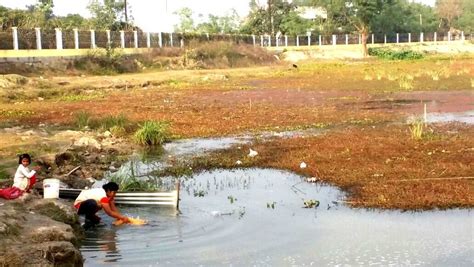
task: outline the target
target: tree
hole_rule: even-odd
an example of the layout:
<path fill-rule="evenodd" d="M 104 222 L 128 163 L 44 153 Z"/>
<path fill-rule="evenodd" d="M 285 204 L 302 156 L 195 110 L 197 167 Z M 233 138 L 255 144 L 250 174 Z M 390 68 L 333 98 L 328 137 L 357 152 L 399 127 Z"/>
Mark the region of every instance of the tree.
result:
<path fill-rule="evenodd" d="M 255 1 L 251 1 L 250 4 L 251 9 L 247 19 L 241 29 L 242 33 L 253 34 L 274 34 L 277 32 L 283 32 L 282 23 L 285 18 L 295 9 L 295 5 L 286 1 L 282 0 L 267 0 L 267 6 L 265 7 L 257 5 Z"/>
<path fill-rule="evenodd" d="M 172 13 L 179 16 L 179 24 L 175 25 L 174 26 L 174 30 L 178 32 L 186 33 L 187 32 L 191 32 L 195 31 L 194 21 L 192 17 L 193 16 L 193 12 L 190 8 L 186 7 Z"/>
<path fill-rule="evenodd" d="M 457 28 L 467 32 L 474 32 L 474 1 L 470 0 L 463 0 L 462 3 L 462 13 L 453 23 L 455 26 Z"/>
<path fill-rule="evenodd" d="M 462 4 L 461 0 L 437 0 L 436 3 L 436 9 L 439 16 L 441 20 L 440 24 L 440 28 L 445 28 L 449 30 L 451 30 L 453 21 L 459 17 L 462 13 Z"/>
<path fill-rule="evenodd" d="M 104 0 L 103 3 L 98 0 L 92 0 L 88 6 L 89 10 L 93 16 L 91 23 L 93 28 L 97 30 L 119 30 L 130 27 L 130 25 L 121 21 L 124 16 L 125 4 L 127 4 L 123 1 L 109 0 Z"/>
<path fill-rule="evenodd" d="M 196 31 L 202 33 L 235 33 L 239 31 L 240 25 L 240 18 L 238 14 L 235 9 L 231 9 L 230 14 L 223 16 L 217 16 L 210 13 L 207 21 L 200 23 L 196 26 Z"/>
<path fill-rule="evenodd" d="M 438 26 L 438 19 L 432 7 L 418 3 L 410 2 L 407 0 L 394 0 L 392 4 L 388 5 L 384 5 L 379 15 L 377 15 L 372 22 L 371 27 L 372 32 L 386 33 L 387 34 L 413 32 L 435 32 Z"/>

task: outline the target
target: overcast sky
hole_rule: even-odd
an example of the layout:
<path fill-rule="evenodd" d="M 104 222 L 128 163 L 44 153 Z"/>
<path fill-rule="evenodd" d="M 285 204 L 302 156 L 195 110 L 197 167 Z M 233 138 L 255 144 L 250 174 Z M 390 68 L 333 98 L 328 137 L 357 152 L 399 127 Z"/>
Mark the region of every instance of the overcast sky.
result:
<path fill-rule="evenodd" d="M 241 17 L 247 15 L 249 8 L 249 0 L 128 0 L 131 10 L 131 15 L 133 16 L 135 24 L 146 31 L 171 31 L 173 27 L 178 21 L 176 16 L 172 15 L 175 11 L 187 6 L 192 9 L 195 15 L 203 14 L 206 19 L 208 14 L 212 14 L 222 16 L 230 13 L 230 9 L 235 9 Z M 90 16 L 87 6 L 90 0 L 54 0 L 54 14 L 63 16 L 64 15 L 77 13 L 83 16 Z M 37 0 L 0 0 L 0 5 L 12 8 L 25 8 L 25 6 L 35 4 Z M 414 0 L 420 2 L 431 5 L 434 5 L 435 0 Z M 260 0 L 264 4 L 267 1 Z"/>

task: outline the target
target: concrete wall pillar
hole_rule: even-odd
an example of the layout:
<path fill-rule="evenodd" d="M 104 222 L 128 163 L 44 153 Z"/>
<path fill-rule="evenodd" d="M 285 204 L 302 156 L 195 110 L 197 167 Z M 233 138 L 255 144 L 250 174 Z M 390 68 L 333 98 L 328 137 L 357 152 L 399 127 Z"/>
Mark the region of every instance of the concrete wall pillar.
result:
<path fill-rule="evenodd" d="M 332 44 L 334 47 L 337 43 L 337 36 L 333 34 L 332 37 Z"/>
<path fill-rule="evenodd" d="M 348 45 L 348 41 L 349 37 L 348 39 L 348 34 L 345 34 L 345 44 Z"/>
<path fill-rule="evenodd" d="M 261 47 L 265 46 L 264 45 L 263 37 L 264 36 L 260 35 L 260 39 Z"/>
<path fill-rule="evenodd" d="M 253 46 L 256 46 L 256 36 L 254 35 L 252 35 L 252 38 Z"/>
<path fill-rule="evenodd" d="M 159 46 L 160 48 L 163 47 L 162 34 L 162 32 L 159 32 L 158 36 L 159 40 Z"/>
<path fill-rule="evenodd" d="M 173 34 L 171 31 L 170 36 L 170 46 L 173 47 Z"/>
<path fill-rule="evenodd" d="M 307 34 L 308 46 L 311 46 L 311 34 L 309 33 Z"/>
<path fill-rule="evenodd" d="M 422 43 L 424 42 L 424 34 L 422 31 L 420 34 L 420 38 L 419 42 Z"/>
<path fill-rule="evenodd" d="M 396 42 L 398 45 L 399 41 L 399 33 L 396 33 Z"/>
<path fill-rule="evenodd" d="M 106 30 L 107 38 L 107 47 L 110 48 L 111 46 L 111 37 L 110 30 Z"/>
<path fill-rule="evenodd" d="M 320 34 L 318 38 L 319 40 L 318 39 L 319 42 L 319 46 L 322 46 L 322 37 Z"/>
<path fill-rule="evenodd" d="M 150 32 L 148 32 L 146 33 L 147 43 L 147 48 L 151 48 L 151 39 Z"/>
<path fill-rule="evenodd" d="M 56 49 L 61 50 L 63 49 L 62 31 L 60 28 L 59 28 L 55 28 L 56 40 Z"/>
<path fill-rule="evenodd" d="M 124 49 L 125 47 L 125 33 L 122 29 L 120 32 L 121 44 L 121 48 Z"/>
<path fill-rule="evenodd" d="M 272 46 L 271 39 L 271 35 L 268 35 L 268 47 L 271 47 Z"/>
<path fill-rule="evenodd" d="M 434 32 L 434 43 L 437 44 L 437 32 Z"/>
<path fill-rule="evenodd" d="M 138 48 L 138 34 L 136 30 L 134 32 L 133 30 L 134 42 L 134 48 Z"/>
<path fill-rule="evenodd" d="M 299 35 L 297 35 L 296 38 L 296 46 L 299 47 Z"/>
<path fill-rule="evenodd" d="M 41 34 L 41 30 L 38 26 L 36 29 L 35 27 L 36 42 L 36 46 L 37 50 L 42 50 L 42 45 Z"/>
<path fill-rule="evenodd" d="M 288 47 L 288 37 L 289 36 L 285 35 L 285 47 Z"/>
<path fill-rule="evenodd" d="M 384 36 L 384 44 L 387 44 L 387 37 L 385 33 Z"/>
<path fill-rule="evenodd" d="M 98 48 L 96 47 L 95 34 L 95 30 L 90 30 L 91 47 L 93 49 Z"/>
<path fill-rule="evenodd" d="M 371 43 L 374 44 L 375 42 L 374 38 L 374 34 L 371 34 Z"/>
<path fill-rule="evenodd" d="M 411 33 L 408 33 L 408 43 L 411 43 Z"/>
<path fill-rule="evenodd" d="M 16 27 L 12 27 L 13 44 L 13 48 L 14 50 L 18 50 L 19 49 L 18 32 L 18 28 Z"/>
<path fill-rule="evenodd" d="M 74 30 L 73 28 L 74 36 L 74 41 L 75 49 L 79 49 L 79 37 L 78 30 L 76 27 Z"/>

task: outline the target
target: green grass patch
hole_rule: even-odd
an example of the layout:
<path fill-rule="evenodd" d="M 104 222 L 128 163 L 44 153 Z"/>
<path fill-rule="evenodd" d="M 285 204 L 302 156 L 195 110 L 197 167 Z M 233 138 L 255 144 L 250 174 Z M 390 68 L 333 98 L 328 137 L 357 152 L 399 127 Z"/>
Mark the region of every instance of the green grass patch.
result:
<path fill-rule="evenodd" d="M 90 127 L 91 119 L 91 114 L 85 111 L 79 111 L 78 113 L 74 114 L 74 123 L 78 129 L 83 129 L 87 127 Z"/>
<path fill-rule="evenodd" d="M 425 55 L 422 53 L 406 49 L 401 50 L 397 50 L 381 47 L 383 48 L 370 48 L 368 49 L 369 55 L 378 57 L 378 58 L 390 60 L 411 60 L 422 59 Z"/>
<path fill-rule="evenodd" d="M 145 121 L 140 127 L 134 134 L 134 138 L 137 144 L 149 146 L 160 145 L 169 140 L 169 123 L 165 122 L 151 121 Z"/>
<path fill-rule="evenodd" d="M 19 118 L 28 117 L 35 114 L 35 112 L 34 111 L 26 110 L 0 110 L 0 117 L 13 118 Z"/>
<path fill-rule="evenodd" d="M 0 180 L 10 179 L 8 178 L 10 178 L 10 174 L 5 170 L 3 166 L 0 166 Z"/>

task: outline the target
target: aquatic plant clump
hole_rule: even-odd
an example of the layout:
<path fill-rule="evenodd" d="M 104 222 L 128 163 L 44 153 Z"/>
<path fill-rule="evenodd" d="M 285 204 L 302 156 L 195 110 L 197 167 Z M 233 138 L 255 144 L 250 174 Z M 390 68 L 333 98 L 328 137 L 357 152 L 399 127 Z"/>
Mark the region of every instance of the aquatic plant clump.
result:
<path fill-rule="evenodd" d="M 134 138 L 137 143 L 141 145 L 151 146 L 160 145 L 164 143 L 169 140 L 169 131 L 168 133 L 169 124 L 165 122 L 150 121 L 146 121 L 135 133 Z"/>

